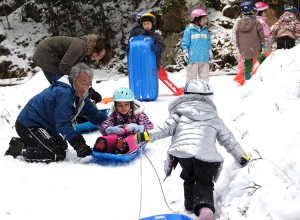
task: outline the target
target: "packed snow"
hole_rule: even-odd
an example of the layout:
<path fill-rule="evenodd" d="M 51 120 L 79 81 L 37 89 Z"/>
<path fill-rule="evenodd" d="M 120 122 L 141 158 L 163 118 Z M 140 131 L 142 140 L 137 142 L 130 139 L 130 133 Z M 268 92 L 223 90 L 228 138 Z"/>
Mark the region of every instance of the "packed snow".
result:
<path fill-rule="evenodd" d="M 48 86 L 48 82 L 41 71 L 24 84 L 1 88 L 0 97 L 0 126 L 2 134 L 0 138 L 0 219 L 6 220 L 17 219 L 88 219 L 116 219 L 131 220 L 153 215 L 177 212 L 195 218 L 193 214 L 185 213 L 183 205 L 183 183 L 179 176 L 181 169 L 179 165 L 163 183 L 164 174 L 163 164 L 170 141 L 168 138 L 149 143 L 143 155 L 128 163 L 111 164 L 98 161 L 91 157 L 79 159 L 73 149 L 69 146 L 66 161 L 48 164 L 26 162 L 20 158 L 14 159 L 10 156 L 4 157 L 10 138 L 16 135 L 14 124 L 17 115 L 30 98 Z M 252 161 L 248 167 L 240 169 L 229 154 L 220 145 L 218 148 L 225 160 L 222 172 L 215 186 L 215 203 L 216 209 L 215 218 L 222 220 L 229 219 L 234 220 L 247 219 L 300 220 L 299 202 L 300 164 L 297 154 L 300 141 L 300 105 L 299 100 L 300 90 L 299 59 L 300 45 L 290 50 L 279 50 L 271 54 L 261 66 L 255 76 L 242 87 L 233 80 L 234 76 L 218 74 L 209 78 L 215 92 L 214 99 L 220 115 L 243 147 L 251 156 Z M 160 82 L 158 100 L 151 102 L 145 102 L 145 111 L 156 127 L 168 117 L 167 105 L 176 98 L 167 87 Z M 128 86 L 128 78 L 124 76 L 119 77 L 107 75 L 106 80 L 98 84 L 94 79 L 94 88 L 105 97 L 110 97 L 115 89 L 122 86 Z M 170 80 L 178 87 L 184 86 L 185 70 L 169 75 Z M 92 147 L 100 132 L 96 131 L 85 135 L 88 144 Z M 98 105 L 98 109 L 110 107 L 111 103 Z"/>

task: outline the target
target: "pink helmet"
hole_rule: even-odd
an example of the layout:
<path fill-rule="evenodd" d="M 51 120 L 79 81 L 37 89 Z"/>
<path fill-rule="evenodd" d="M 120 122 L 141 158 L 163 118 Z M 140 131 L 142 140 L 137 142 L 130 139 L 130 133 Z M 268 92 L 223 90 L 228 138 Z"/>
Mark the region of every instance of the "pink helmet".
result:
<path fill-rule="evenodd" d="M 268 4 L 267 4 L 263 2 L 258 2 L 256 3 L 255 4 L 255 5 L 257 9 L 257 11 L 263 11 L 267 9 L 268 9 Z"/>
<path fill-rule="evenodd" d="M 207 14 L 205 10 L 201 8 L 196 8 L 198 9 L 194 9 L 191 13 L 191 19 L 193 22 L 195 18 L 201 16 L 207 16 Z"/>

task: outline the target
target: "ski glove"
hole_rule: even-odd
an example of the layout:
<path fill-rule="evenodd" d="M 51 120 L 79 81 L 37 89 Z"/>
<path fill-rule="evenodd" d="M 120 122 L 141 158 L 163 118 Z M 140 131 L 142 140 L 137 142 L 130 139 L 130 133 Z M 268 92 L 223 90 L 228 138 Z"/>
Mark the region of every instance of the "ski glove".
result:
<path fill-rule="evenodd" d="M 146 132 L 140 132 L 135 134 L 134 137 L 134 141 L 138 143 L 138 144 L 142 142 L 150 142 L 150 139 L 149 134 L 146 130 Z"/>
<path fill-rule="evenodd" d="M 121 135 L 121 136 L 125 134 L 126 133 L 126 129 L 125 131 L 124 125 L 118 125 L 116 126 L 111 126 L 106 128 L 105 133 L 108 135 L 112 134 Z"/>
<path fill-rule="evenodd" d="M 266 45 L 267 44 L 263 43 L 261 45 L 262 49 L 261 54 L 265 55 L 267 50 Z"/>
<path fill-rule="evenodd" d="M 152 51 L 157 52 L 155 53 L 159 53 L 161 50 L 161 46 L 159 45 L 155 45 L 155 44 L 151 46 Z"/>
<path fill-rule="evenodd" d="M 69 142 L 74 149 L 77 153 L 77 156 L 82 158 L 88 156 L 92 154 L 92 152 L 91 148 L 87 145 L 86 144 L 84 139 L 82 135 L 81 134 L 77 134 L 74 138 L 69 141 Z"/>
<path fill-rule="evenodd" d="M 189 57 L 188 50 L 183 50 L 184 60 L 184 61 L 188 63 Z"/>
<path fill-rule="evenodd" d="M 177 158 L 170 154 L 169 155 L 168 153 L 167 158 L 164 162 L 164 171 L 166 176 L 164 180 L 169 176 L 171 175 L 172 169 L 175 169 L 178 163 L 178 162 Z"/>
<path fill-rule="evenodd" d="M 89 88 L 88 93 L 89 91 L 89 97 L 96 103 L 100 103 L 102 99 L 102 96 L 96 91 L 92 88 Z"/>
<path fill-rule="evenodd" d="M 249 157 L 245 154 L 240 158 L 239 163 L 241 166 L 241 167 L 245 167 L 249 162 L 250 158 L 249 160 Z"/>
<path fill-rule="evenodd" d="M 125 127 L 125 129 L 127 133 L 132 132 L 143 132 L 144 130 L 144 125 L 139 125 L 134 123 L 130 123 L 131 124 L 127 124 Z"/>

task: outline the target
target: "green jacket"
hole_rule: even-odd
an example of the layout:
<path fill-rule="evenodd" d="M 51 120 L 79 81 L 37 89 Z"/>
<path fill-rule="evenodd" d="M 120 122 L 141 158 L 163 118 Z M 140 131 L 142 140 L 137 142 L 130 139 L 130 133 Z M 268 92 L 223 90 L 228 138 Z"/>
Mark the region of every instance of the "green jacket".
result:
<path fill-rule="evenodd" d="M 69 75 L 72 67 L 76 64 L 82 62 L 86 57 L 90 56 L 96 43 L 97 36 L 92 34 L 93 35 L 86 35 L 80 38 L 64 36 L 56 36 L 48 38 L 42 41 L 38 46 L 32 58 L 35 64 L 43 70 L 53 73 L 57 73 L 61 75 Z"/>

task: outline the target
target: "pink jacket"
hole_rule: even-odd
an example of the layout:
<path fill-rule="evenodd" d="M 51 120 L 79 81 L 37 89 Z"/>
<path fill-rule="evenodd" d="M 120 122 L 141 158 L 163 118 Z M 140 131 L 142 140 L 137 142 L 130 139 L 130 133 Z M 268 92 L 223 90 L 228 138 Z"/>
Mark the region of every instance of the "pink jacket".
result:
<path fill-rule="evenodd" d="M 267 23 L 267 17 L 263 16 L 257 16 L 257 20 L 262 24 L 265 38 L 266 42 L 268 42 L 270 38 L 270 29 Z"/>
<path fill-rule="evenodd" d="M 104 135 L 106 135 L 105 131 L 108 127 L 113 126 L 129 124 L 131 123 L 135 123 L 139 125 L 144 125 L 144 130 L 146 131 L 152 129 L 154 127 L 152 123 L 144 112 L 144 107 L 143 103 L 136 100 L 134 102 L 134 111 L 133 113 L 131 109 L 127 114 L 128 115 L 122 116 L 113 106 L 112 111 L 112 112 L 107 119 L 101 124 L 100 128 L 100 132 Z"/>

